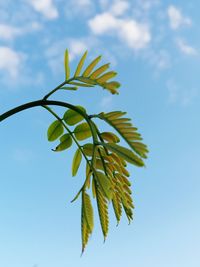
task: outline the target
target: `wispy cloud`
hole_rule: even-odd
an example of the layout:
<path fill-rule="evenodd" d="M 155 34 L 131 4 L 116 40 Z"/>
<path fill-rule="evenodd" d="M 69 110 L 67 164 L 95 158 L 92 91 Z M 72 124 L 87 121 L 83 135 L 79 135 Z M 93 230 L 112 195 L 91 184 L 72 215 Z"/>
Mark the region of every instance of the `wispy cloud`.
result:
<path fill-rule="evenodd" d="M 90 15 L 94 12 L 95 8 L 95 4 L 94 1 L 90 0 L 75 0 L 77 1 L 71 0 L 67 0 L 65 4 L 65 13 L 67 17 L 73 19 L 75 15 L 76 16 L 81 14 L 81 15 L 80 19 L 83 15 L 86 16 Z"/>
<path fill-rule="evenodd" d="M 0 24 L 0 40 L 4 40 L 9 41 L 14 39 L 19 36 L 21 36 L 25 34 L 33 31 L 40 30 L 42 27 L 39 23 L 35 22 L 31 22 L 33 23 L 27 24 L 28 25 L 22 27 L 18 27 L 3 23 L 5 24 Z"/>
<path fill-rule="evenodd" d="M 34 8 L 34 10 L 40 13 L 46 18 L 52 20 L 50 19 L 54 19 L 58 18 L 59 14 L 57 9 L 53 2 L 53 0 L 29 0 L 29 4 Z"/>
<path fill-rule="evenodd" d="M 190 56 L 194 56 L 198 55 L 198 51 L 193 47 L 187 43 L 187 42 L 182 39 L 178 38 L 176 41 L 176 43 L 180 51 L 184 54 Z"/>
<path fill-rule="evenodd" d="M 183 26 L 190 26 L 192 23 L 191 19 L 188 17 L 183 15 L 180 9 L 179 9 L 173 5 L 170 5 L 167 10 L 167 12 L 169 20 L 170 27 L 174 30 L 176 30 Z"/>
<path fill-rule="evenodd" d="M 147 24 L 140 23 L 132 19 L 124 18 L 120 18 L 114 15 L 110 12 L 103 12 L 105 13 L 97 14 L 96 16 L 89 20 L 88 24 L 90 29 L 91 29 L 92 33 L 99 36 L 107 34 L 118 38 L 121 42 L 125 43 L 128 47 L 134 50 L 139 50 L 144 48 L 148 45 L 151 40 L 151 34 Z"/>
<path fill-rule="evenodd" d="M 123 0 L 119 0 L 117 1 L 116 1 L 112 4 L 114 5 L 111 5 L 109 12 L 114 15 L 116 16 L 123 15 L 130 7 L 130 3 L 127 1 Z"/>
<path fill-rule="evenodd" d="M 57 74 L 59 72 L 63 70 L 63 59 L 64 55 L 60 52 L 62 51 L 64 52 L 66 48 L 70 49 L 69 50 L 70 56 L 69 54 L 71 62 L 73 60 L 80 55 L 88 49 L 87 40 L 89 39 L 84 39 L 67 38 L 67 39 L 53 43 L 46 51 L 46 57 L 48 58 L 48 62 L 51 69 L 53 73 Z M 67 44 L 67 48 L 66 45 L 66 43 Z"/>
<path fill-rule="evenodd" d="M 25 56 L 23 53 L 13 50 L 13 49 L 6 46 L 0 46 L 0 72 L 2 71 L 7 74 L 12 78 L 15 79 L 17 76 L 19 72 L 22 67 L 24 62 Z"/>

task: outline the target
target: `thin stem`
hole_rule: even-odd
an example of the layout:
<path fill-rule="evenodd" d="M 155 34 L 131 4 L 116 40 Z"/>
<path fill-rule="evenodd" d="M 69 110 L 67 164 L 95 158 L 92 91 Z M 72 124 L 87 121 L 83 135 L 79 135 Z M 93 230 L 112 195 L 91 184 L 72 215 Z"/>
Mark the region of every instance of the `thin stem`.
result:
<path fill-rule="evenodd" d="M 56 87 L 46 95 L 44 96 L 43 100 L 46 100 L 53 94 L 62 87 L 66 84 L 66 81 L 65 81 Z"/>
<path fill-rule="evenodd" d="M 0 122 L 1 122 L 11 116 L 24 110 L 31 109 L 29 108 L 40 106 L 48 106 L 52 105 L 57 106 L 68 108 L 73 110 L 80 114 L 80 115 L 84 117 L 84 118 L 87 122 L 90 128 L 92 135 L 94 147 L 98 142 L 98 140 L 96 130 L 92 122 L 89 118 L 87 114 L 83 111 L 77 107 L 68 103 L 59 101 L 51 100 L 47 100 L 41 99 L 43 100 L 39 100 L 27 103 L 12 109 L 0 115 Z"/>
<path fill-rule="evenodd" d="M 47 106 L 42 106 L 51 113 L 55 118 L 61 122 L 63 126 L 67 131 L 70 135 L 76 144 L 78 148 L 79 148 L 88 164 L 90 164 L 90 162 L 84 152 L 82 148 L 79 144 L 78 142 L 71 131 L 59 116 L 51 109 Z"/>

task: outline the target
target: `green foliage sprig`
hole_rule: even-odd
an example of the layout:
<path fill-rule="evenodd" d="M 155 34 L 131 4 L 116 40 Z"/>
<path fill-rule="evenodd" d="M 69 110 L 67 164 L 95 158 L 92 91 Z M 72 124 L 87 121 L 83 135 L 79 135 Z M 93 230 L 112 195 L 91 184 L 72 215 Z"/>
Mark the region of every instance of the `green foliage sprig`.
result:
<path fill-rule="evenodd" d="M 85 162 L 85 172 L 86 174 L 84 183 L 72 201 L 73 202 L 81 196 L 81 221 L 82 243 L 82 252 L 83 252 L 93 231 L 94 225 L 94 215 L 90 192 L 90 188 L 93 196 L 96 200 L 102 232 L 105 240 L 108 233 L 109 225 L 108 204 L 112 203 L 113 208 L 116 218 L 118 224 L 124 211 L 129 222 L 133 219 L 133 211 L 134 207 L 131 188 L 130 175 L 127 169 L 127 163 L 132 164 L 138 167 L 144 167 L 144 161 L 147 157 L 148 150 L 146 145 L 142 143 L 142 138 L 135 127 L 132 124 L 130 119 L 125 117 L 126 113 L 121 111 L 103 112 L 93 115 L 88 115 L 86 109 L 80 105 L 75 106 L 65 102 L 50 100 L 48 99 L 59 90 L 70 90 L 74 91 L 81 87 L 90 87 L 99 86 L 113 94 L 118 94 L 119 82 L 111 80 L 118 74 L 109 70 L 110 64 L 105 64 L 99 67 L 97 65 L 101 59 L 101 55 L 94 59 L 85 69 L 84 66 L 87 56 L 87 50 L 83 55 L 80 60 L 73 76 L 70 76 L 70 67 L 68 50 L 66 50 L 64 63 L 65 67 L 65 81 L 52 90 L 40 100 L 35 101 L 19 106 L 0 115 L 0 122 L 17 113 L 36 106 L 40 106 L 46 109 L 55 119 L 48 128 L 47 133 L 48 141 L 52 142 L 57 141 L 57 145 L 52 151 L 59 152 L 67 150 L 74 144 L 77 148 L 73 157 L 72 164 L 72 176 L 76 176 L 84 158 Z M 111 127 L 111 131 L 101 131 L 97 125 L 96 119 L 103 121 Z M 63 116 L 59 116 L 50 106 L 60 106 L 65 108 Z M 127 143 L 128 148 L 120 144 L 121 139 Z"/>

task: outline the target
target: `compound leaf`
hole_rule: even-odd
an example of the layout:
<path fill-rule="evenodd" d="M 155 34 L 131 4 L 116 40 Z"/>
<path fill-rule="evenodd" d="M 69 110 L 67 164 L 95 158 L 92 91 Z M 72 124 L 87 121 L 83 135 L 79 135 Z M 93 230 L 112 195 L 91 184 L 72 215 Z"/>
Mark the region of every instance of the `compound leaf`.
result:
<path fill-rule="evenodd" d="M 96 171 L 95 176 L 96 179 L 102 192 L 107 199 L 110 200 L 112 197 L 112 187 L 111 183 L 109 179 L 106 175 L 99 171 Z"/>
<path fill-rule="evenodd" d="M 101 113 L 100 112 L 99 117 L 105 121 L 117 131 L 123 138 L 128 144 L 133 151 L 137 153 L 140 157 L 145 158 L 147 158 L 148 149 L 146 145 L 141 142 L 137 142 L 141 140 L 142 140 L 141 135 L 137 132 L 137 128 L 133 127 L 133 126 L 129 121 L 131 120 L 128 118 L 122 118 L 122 116 L 126 114 L 126 112 L 116 111 L 112 112 L 106 113 Z"/>
<path fill-rule="evenodd" d="M 104 236 L 104 241 L 106 237 L 107 236 L 109 223 L 108 210 L 108 202 L 106 198 L 100 189 L 100 188 L 97 182 L 95 181 L 94 180 L 95 186 L 96 198 L 98 210 L 101 226 L 102 231 Z"/>
<path fill-rule="evenodd" d="M 144 165 L 144 163 L 141 158 L 140 158 L 136 155 L 130 150 L 124 147 L 118 145 L 114 143 L 100 143 L 101 145 L 105 147 L 112 152 L 113 152 L 117 154 L 128 162 L 135 165 L 139 167 L 143 167 Z"/>
<path fill-rule="evenodd" d="M 93 210 L 91 202 L 90 197 L 87 193 L 83 193 L 83 206 L 86 220 L 91 233 L 92 233 L 94 225 L 93 212 Z"/>

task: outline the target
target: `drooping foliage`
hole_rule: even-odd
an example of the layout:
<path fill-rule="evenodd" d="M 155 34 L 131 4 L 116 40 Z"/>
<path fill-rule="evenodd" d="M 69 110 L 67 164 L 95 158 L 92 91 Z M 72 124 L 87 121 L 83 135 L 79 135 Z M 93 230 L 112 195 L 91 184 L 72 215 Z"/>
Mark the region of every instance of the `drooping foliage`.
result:
<path fill-rule="evenodd" d="M 129 163 L 137 167 L 144 167 L 144 161 L 147 157 L 148 151 L 147 146 L 142 142 L 142 138 L 137 129 L 132 123 L 130 119 L 125 116 L 126 112 L 119 111 L 103 112 L 99 114 L 88 115 L 86 109 L 79 105 L 75 106 L 66 102 L 48 99 L 59 90 L 74 91 L 82 87 L 93 87 L 98 86 L 106 90 L 112 94 L 119 94 L 120 83 L 112 79 L 118 74 L 110 69 L 110 63 L 101 65 L 100 66 L 101 56 L 96 57 L 93 61 L 86 65 L 87 55 L 87 50 L 82 56 L 73 75 L 70 67 L 68 50 L 66 50 L 64 62 L 65 70 L 65 80 L 41 99 L 21 105 L 6 112 L 0 115 L 0 122 L 17 113 L 33 107 L 40 106 L 46 109 L 53 117 L 53 121 L 48 128 L 47 133 L 48 142 L 57 142 L 53 150 L 55 152 L 61 152 L 70 149 L 73 145 L 76 146 L 75 153 L 72 159 L 72 176 L 76 176 L 81 166 L 85 168 L 85 180 L 72 202 L 81 197 L 81 221 L 82 243 L 82 252 L 83 252 L 93 231 L 94 225 L 94 217 L 93 206 L 95 201 L 96 203 L 104 240 L 107 236 L 109 227 L 109 216 L 108 207 L 111 202 L 118 225 L 124 211 L 129 223 L 133 218 L 133 211 L 134 207 L 131 186 L 131 176 L 127 168 Z M 64 108 L 63 115 L 59 115 L 49 106 L 59 106 Z M 98 126 L 98 119 L 110 126 L 110 130 L 104 130 Z"/>
<path fill-rule="evenodd" d="M 133 211 L 134 207 L 131 186 L 130 175 L 127 169 L 127 164 L 131 164 L 139 167 L 145 166 L 144 161 L 147 157 L 148 150 L 146 145 L 142 143 L 142 138 L 129 118 L 125 117 L 126 113 L 121 111 L 103 112 L 93 115 L 88 115 L 86 109 L 79 105 L 65 111 L 61 118 L 56 114 L 49 107 L 45 107 L 57 118 L 49 127 L 47 132 L 48 140 L 51 141 L 60 140 L 54 151 L 58 152 L 68 149 L 74 144 L 77 148 L 72 161 L 72 176 L 77 175 L 80 164 L 85 164 L 86 173 L 85 182 L 75 197 L 72 202 L 76 200 L 81 196 L 81 220 L 82 242 L 82 250 L 83 252 L 92 233 L 94 225 L 93 203 L 91 200 L 91 193 L 96 201 L 98 213 L 103 235 L 105 240 L 108 233 L 109 222 L 108 206 L 111 202 L 116 218 L 119 224 L 123 210 L 129 222 L 133 219 Z M 69 57 L 67 49 L 65 55 L 65 65 L 66 81 L 58 90 L 76 90 L 80 87 L 90 87 L 99 86 L 113 94 L 118 94 L 119 82 L 110 80 L 115 77 L 117 73 L 109 70 L 110 64 L 105 64 L 101 66 L 97 66 L 101 59 L 101 56 L 94 59 L 88 66 L 84 67 L 87 56 L 87 52 L 85 52 L 79 62 L 74 75 L 70 77 Z M 111 131 L 102 131 L 97 125 L 98 119 L 103 121 L 110 126 Z M 119 142 L 126 142 L 128 147 L 125 147 Z"/>

